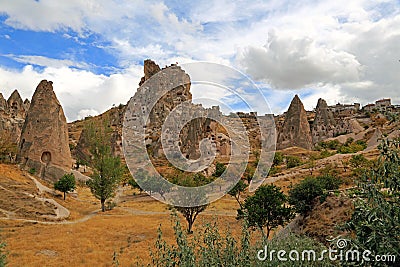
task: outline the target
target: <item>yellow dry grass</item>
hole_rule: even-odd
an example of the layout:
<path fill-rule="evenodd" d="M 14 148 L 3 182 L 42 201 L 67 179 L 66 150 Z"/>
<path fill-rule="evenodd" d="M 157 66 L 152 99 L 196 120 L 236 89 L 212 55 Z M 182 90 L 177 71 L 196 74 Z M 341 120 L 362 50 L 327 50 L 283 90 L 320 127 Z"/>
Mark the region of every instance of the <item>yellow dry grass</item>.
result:
<path fill-rule="evenodd" d="M 7 245 L 9 266 L 112 266 L 112 258 L 114 252 L 118 253 L 118 260 L 121 266 L 129 266 L 139 259 L 142 263 L 146 264 L 151 262 L 149 250 L 153 248 L 157 237 L 157 229 L 161 225 L 164 239 L 170 244 L 174 244 L 174 238 L 170 212 L 168 206 L 134 190 L 129 189 L 125 190 L 120 203 L 115 209 L 103 213 L 98 211 L 100 207 L 99 201 L 92 196 L 89 189 L 85 187 L 77 187 L 78 197 L 68 195 L 65 202 L 60 195 L 55 197 L 48 193 L 44 196 L 53 199 L 70 210 L 71 214 L 68 220 L 63 222 L 49 222 L 44 223 L 4 219 L 0 219 L 1 234 Z M 232 197 L 227 196 L 211 204 L 204 214 L 200 214 L 194 226 L 194 232 L 205 222 L 210 222 L 217 219 L 221 233 L 226 233 L 228 228 L 234 236 L 240 236 L 241 223 L 235 219 L 236 210 L 239 206 Z M 20 183 L 27 183 L 29 178 L 23 177 L 24 173 L 18 170 L 16 166 L 0 165 L 0 170 Z M 186 228 L 186 223 L 180 215 L 182 226 Z M 51 187 L 49 183 L 39 180 L 44 184 Z"/>

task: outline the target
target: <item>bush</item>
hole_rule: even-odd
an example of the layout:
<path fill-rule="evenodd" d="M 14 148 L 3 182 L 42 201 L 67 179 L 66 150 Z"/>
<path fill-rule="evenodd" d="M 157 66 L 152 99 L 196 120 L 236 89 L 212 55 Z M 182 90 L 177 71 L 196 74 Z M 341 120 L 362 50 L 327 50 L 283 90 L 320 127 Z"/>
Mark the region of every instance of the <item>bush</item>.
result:
<path fill-rule="evenodd" d="M 340 185 L 342 184 L 342 180 L 332 175 L 321 175 L 323 176 L 318 176 L 316 179 L 323 189 L 324 190 L 335 190 L 339 189 Z"/>
<path fill-rule="evenodd" d="M 284 155 L 280 152 L 276 152 L 274 156 L 273 163 L 274 166 L 281 165 L 284 161 Z"/>
<path fill-rule="evenodd" d="M 7 256 L 7 253 L 5 249 L 6 248 L 6 244 L 5 243 L 1 241 L 1 238 L 0 240 L 0 267 L 2 267 L 6 266 L 7 262 L 6 260 Z"/>
<path fill-rule="evenodd" d="M 325 200 L 328 193 L 327 191 L 335 190 L 338 189 L 342 181 L 335 176 L 327 174 L 321 176 L 315 177 L 308 177 L 292 188 L 289 192 L 289 203 L 294 206 L 297 213 L 306 214 L 311 211 L 315 203 L 315 199 L 318 197 L 321 197 L 321 202 Z"/>
<path fill-rule="evenodd" d="M 286 164 L 287 168 L 293 168 L 301 165 L 302 163 L 301 159 L 299 157 L 295 156 L 286 156 Z"/>
<path fill-rule="evenodd" d="M 311 239 L 303 236 L 299 236 L 289 233 L 288 235 L 268 241 L 255 240 L 255 242 L 249 242 L 254 239 L 245 222 L 242 228 L 242 232 L 239 238 L 234 238 L 229 230 L 220 230 L 216 221 L 209 223 L 203 224 L 201 231 L 198 231 L 193 238 L 189 238 L 183 229 L 177 216 L 173 214 L 175 242 L 175 245 L 170 245 L 164 240 L 161 228 L 158 229 L 158 237 L 154 249 L 149 252 L 152 260 L 151 266 L 167 267 L 178 266 L 188 266 L 192 267 L 203 266 L 242 266 L 246 267 L 255 266 L 266 266 L 267 261 L 269 266 L 275 267 L 300 266 L 297 262 L 285 261 L 279 261 L 276 256 L 271 260 L 262 261 L 257 258 L 258 252 L 267 246 L 268 251 L 276 250 L 274 251 L 284 250 L 288 252 L 291 250 L 303 251 L 310 250 L 315 250 L 319 254 L 327 248 Z M 321 261 L 307 261 L 307 266 L 333 266 L 327 260 Z"/>
<path fill-rule="evenodd" d="M 316 197 L 323 195 L 323 189 L 320 183 L 315 178 L 311 177 L 307 177 L 302 181 L 291 189 L 289 192 L 289 203 L 294 206 L 297 213 L 306 214 L 311 211 L 314 205 L 314 201 Z"/>
<path fill-rule="evenodd" d="M 28 172 L 32 175 L 35 175 L 36 173 L 36 169 L 34 168 L 30 168 Z"/>
<path fill-rule="evenodd" d="M 382 144 L 379 147 L 381 154 L 378 162 L 375 166 L 364 170 L 361 176 L 361 180 L 356 191 L 357 199 L 355 203 L 355 210 L 350 221 L 347 224 L 347 229 L 354 233 L 353 243 L 357 244 L 358 247 L 372 251 L 372 255 L 400 255 L 400 249 L 400 168 L 400 141 L 382 140 Z M 353 164 L 359 166 L 365 162 L 365 158 L 358 157 L 353 159 Z M 398 266 L 394 263 L 388 263 L 389 266 Z M 375 266 L 387 266 L 383 264 Z"/>

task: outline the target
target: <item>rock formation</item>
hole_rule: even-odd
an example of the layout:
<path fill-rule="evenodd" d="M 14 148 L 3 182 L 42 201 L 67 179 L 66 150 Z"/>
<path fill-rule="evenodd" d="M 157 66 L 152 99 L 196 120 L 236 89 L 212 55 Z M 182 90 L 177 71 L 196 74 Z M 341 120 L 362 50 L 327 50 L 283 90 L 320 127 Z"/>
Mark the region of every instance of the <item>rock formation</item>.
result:
<path fill-rule="evenodd" d="M 8 107 L 7 102 L 4 98 L 1 92 L 0 94 L 0 113 L 6 112 L 7 109 L 8 111 Z"/>
<path fill-rule="evenodd" d="M 62 108 L 53 90 L 52 82 L 44 80 L 39 83 L 33 96 L 29 111 L 28 111 L 21 135 L 17 160 L 21 163 L 21 167 L 28 169 L 35 169 L 36 173 L 42 177 L 54 181 L 59 180 L 65 172 L 70 170 L 72 162 L 68 139 L 68 131 L 66 119 Z"/>
<path fill-rule="evenodd" d="M 24 123 L 26 113 L 30 105 L 25 105 L 20 96 L 19 92 L 16 89 L 11 95 L 7 101 L 0 92 L 0 133 L 4 133 L 11 137 L 11 141 L 17 144 L 19 141 L 20 136 L 22 127 Z"/>
<path fill-rule="evenodd" d="M 8 106 L 10 110 L 11 117 L 14 118 L 18 117 L 20 118 L 24 118 L 27 110 L 26 111 L 25 106 L 23 101 L 18 91 L 16 90 L 15 89 L 7 101 Z"/>
<path fill-rule="evenodd" d="M 285 116 L 285 120 L 283 126 L 279 131 L 278 135 L 277 148 L 282 149 L 295 146 L 307 149 L 312 149 L 312 138 L 309 124 L 307 119 L 307 115 L 305 110 L 303 104 L 297 94 L 292 101 L 288 110 Z"/>
<path fill-rule="evenodd" d="M 316 113 L 314 121 L 312 127 L 312 137 L 313 145 L 328 138 L 334 137 L 336 130 L 336 122 L 334 118 L 333 114 L 330 110 L 325 100 L 319 99 L 316 109 Z"/>

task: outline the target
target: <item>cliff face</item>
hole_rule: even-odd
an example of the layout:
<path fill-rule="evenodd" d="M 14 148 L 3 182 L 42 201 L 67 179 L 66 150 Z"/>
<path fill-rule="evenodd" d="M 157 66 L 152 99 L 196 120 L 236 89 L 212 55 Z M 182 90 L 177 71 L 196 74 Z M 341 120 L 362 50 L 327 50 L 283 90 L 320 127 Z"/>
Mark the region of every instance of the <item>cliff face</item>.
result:
<path fill-rule="evenodd" d="M 29 169 L 34 168 L 41 177 L 54 181 L 60 179 L 63 174 L 71 168 L 72 160 L 68 140 L 68 128 L 65 116 L 62 108 L 53 90 L 52 82 L 44 80 L 39 83 L 36 89 L 22 129 L 21 138 L 19 146 L 18 159 L 22 166 Z"/>
<path fill-rule="evenodd" d="M 288 110 L 286 114 L 285 119 L 283 126 L 279 131 L 278 135 L 277 148 L 282 149 L 295 146 L 307 149 L 312 149 L 312 138 L 309 124 L 307 119 L 307 115 L 305 110 L 303 104 L 297 94 L 293 99 Z"/>

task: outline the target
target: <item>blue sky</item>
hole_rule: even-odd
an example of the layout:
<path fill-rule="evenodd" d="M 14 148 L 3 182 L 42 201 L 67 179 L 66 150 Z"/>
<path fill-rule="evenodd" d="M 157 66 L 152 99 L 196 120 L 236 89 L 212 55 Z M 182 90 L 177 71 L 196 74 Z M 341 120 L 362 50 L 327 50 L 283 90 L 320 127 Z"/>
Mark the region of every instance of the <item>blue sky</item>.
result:
<path fill-rule="evenodd" d="M 338 102 L 358 102 L 366 104 L 382 97 L 391 97 L 395 103 L 399 103 L 400 65 L 400 1 L 377 0 L 297 1 L 213 1 L 149 1 L 73 0 L 69 1 L 35 0 L 0 0 L 0 91 L 7 98 L 15 88 L 19 90 L 23 98 L 30 98 L 39 80 L 46 79 L 54 81 L 54 88 L 69 121 L 103 112 L 114 104 L 126 103 L 134 93 L 143 71 L 143 59 L 151 58 L 162 66 L 177 62 L 181 64 L 202 61 L 217 63 L 232 67 L 245 74 L 258 85 L 275 113 L 284 112 L 295 93 L 300 95 L 307 109 L 313 109 L 321 96 L 331 104 Z M 214 88 L 193 93 L 202 98 L 212 97 L 216 100 L 233 99 L 225 91 Z M 254 99 L 253 106 L 261 105 Z"/>

